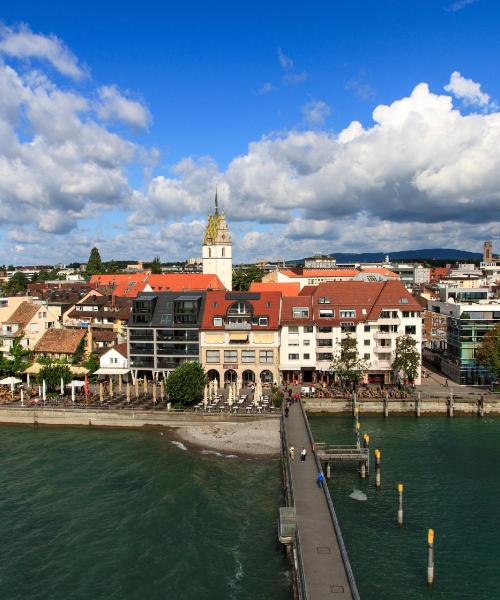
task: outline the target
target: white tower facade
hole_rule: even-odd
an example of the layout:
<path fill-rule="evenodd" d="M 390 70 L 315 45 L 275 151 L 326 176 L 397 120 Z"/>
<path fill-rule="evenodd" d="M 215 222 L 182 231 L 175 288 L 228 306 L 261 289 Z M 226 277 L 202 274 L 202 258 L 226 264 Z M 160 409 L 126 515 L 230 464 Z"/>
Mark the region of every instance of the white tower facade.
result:
<path fill-rule="evenodd" d="M 215 201 L 215 213 L 209 215 L 207 227 L 205 233 L 202 251 L 203 269 L 203 274 L 213 274 L 218 276 L 220 280 L 227 290 L 232 290 L 232 242 L 223 211 L 219 211 L 217 196 L 216 192 Z"/>

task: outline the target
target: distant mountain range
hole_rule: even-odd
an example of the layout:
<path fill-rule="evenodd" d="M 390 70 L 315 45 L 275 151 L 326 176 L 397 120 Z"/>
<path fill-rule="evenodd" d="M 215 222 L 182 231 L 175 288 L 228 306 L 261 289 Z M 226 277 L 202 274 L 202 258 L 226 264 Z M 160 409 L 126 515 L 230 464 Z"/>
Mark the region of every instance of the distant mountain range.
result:
<path fill-rule="evenodd" d="M 353 253 L 347 253 L 335 252 L 330 254 L 329 256 L 335 257 L 338 263 L 369 262 L 382 262 L 388 254 L 390 261 L 418 260 L 416 259 L 428 260 L 471 261 L 482 259 L 483 254 L 455 249 L 431 248 L 433 249 L 427 249 L 407 250 L 391 252 Z M 296 261 L 290 261 L 299 264 L 304 264 L 304 259 Z"/>

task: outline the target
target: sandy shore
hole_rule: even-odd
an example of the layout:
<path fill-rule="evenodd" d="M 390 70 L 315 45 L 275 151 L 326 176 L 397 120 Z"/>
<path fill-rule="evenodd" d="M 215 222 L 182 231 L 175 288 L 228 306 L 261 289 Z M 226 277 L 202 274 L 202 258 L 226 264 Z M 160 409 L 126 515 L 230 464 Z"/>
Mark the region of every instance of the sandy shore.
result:
<path fill-rule="evenodd" d="M 188 448 L 193 445 L 208 450 L 213 450 L 227 454 L 258 456 L 275 456 L 279 454 L 280 444 L 280 419 L 267 419 L 258 421 L 238 422 L 222 422 L 210 424 L 183 425 L 178 427 L 172 427 L 175 436 L 183 442 Z"/>

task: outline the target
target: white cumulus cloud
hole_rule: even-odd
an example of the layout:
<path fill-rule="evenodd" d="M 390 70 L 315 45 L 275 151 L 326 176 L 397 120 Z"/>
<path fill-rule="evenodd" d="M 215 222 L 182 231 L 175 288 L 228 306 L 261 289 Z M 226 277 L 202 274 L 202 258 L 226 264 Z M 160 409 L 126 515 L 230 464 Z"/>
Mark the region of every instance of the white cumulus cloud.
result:
<path fill-rule="evenodd" d="M 106 120 L 118 120 L 133 126 L 143 128 L 147 127 L 150 121 L 151 117 L 148 109 L 139 102 L 130 99 L 121 94 L 117 87 L 112 84 L 107 86 L 102 86 L 98 91 L 101 102 L 98 108 L 98 113 L 101 119 Z"/>
<path fill-rule="evenodd" d="M 481 85 L 471 79 L 463 77 L 459 71 L 454 71 L 451 75 L 449 83 L 443 88 L 457 98 L 463 101 L 466 106 L 471 105 L 476 105 L 485 108 L 490 104 L 490 96 L 481 90 Z"/>
<path fill-rule="evenodd" d="M 304 117 L 309 124 L 318 126 L 323 125 L 327 117 L 331 114 L 331 110 L 329 106 L 325 101 L 319 100 L 312 100 L 302 107 L 302 113 Z"/>

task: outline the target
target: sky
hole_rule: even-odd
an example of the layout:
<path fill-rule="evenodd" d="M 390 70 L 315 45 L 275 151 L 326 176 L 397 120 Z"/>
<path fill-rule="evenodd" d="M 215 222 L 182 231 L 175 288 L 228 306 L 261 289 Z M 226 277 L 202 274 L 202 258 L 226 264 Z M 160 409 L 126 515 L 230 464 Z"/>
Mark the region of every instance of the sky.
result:
<path fill-rule="evenodd" d="M 87 260 L 91 246 L 98 245 L 103 260 L 179 260 L 200 255 L 203 232 L 216 189 L 233 237 L 234 261 L 302 257 L 315 253 L 381 251 L 442 247 L 481 252 L 483 240 L 492 239 L 497 253 L 500 245 L 500 5 L 494 0 L 378 0 L 210 2 L 57 0 L 47 2 L 19 0 L 0 6 L 0 264 L 47 264 Z"/>

